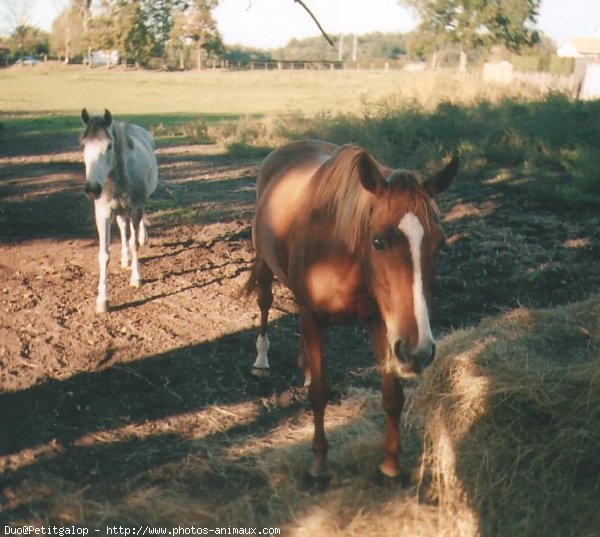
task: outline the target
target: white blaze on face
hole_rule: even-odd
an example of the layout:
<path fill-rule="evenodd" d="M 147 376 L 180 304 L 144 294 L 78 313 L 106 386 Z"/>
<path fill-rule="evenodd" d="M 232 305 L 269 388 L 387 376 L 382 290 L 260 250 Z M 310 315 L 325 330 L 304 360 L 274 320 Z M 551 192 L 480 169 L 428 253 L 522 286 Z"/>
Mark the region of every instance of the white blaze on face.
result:
<path fill-rule="evenodd" d="M 86 177 L 87 181 L 103 185 L 106 178 L 110 171 L 109 152 L 107 152 L 108 141 L 94 139 L 85 142 L 84 149 L 84 159 L 86 170 Z"/>
<path fill-rule="evenodd" d="M 407 213 L 400 222 L 398 227 L 404 234 L 407 238 L 411 254 L 413 270 L 413 285 L 412 287 L 414 312 L 418 330 L 418 342 L 416 351 L 425 351 L 430 352 L 434 341 L 430 326 L 427 304 L 424 296 L 421 257 L 421 248 L 424 231 L 423 227 L 417 216 L 413 213 Z"/>

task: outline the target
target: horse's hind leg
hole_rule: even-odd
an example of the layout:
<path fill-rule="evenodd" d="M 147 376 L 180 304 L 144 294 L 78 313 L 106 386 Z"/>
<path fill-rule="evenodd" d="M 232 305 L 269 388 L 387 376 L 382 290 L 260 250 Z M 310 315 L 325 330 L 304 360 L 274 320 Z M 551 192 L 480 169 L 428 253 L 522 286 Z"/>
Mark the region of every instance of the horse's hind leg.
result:
<path fill-rule="evenodd" d="M 129 243 L 131 254 L 131 274 L 130 285 L 134 287 L 139 287 L 141 280 L 139 272 L 138 250 L 139 246 L 139 234 L 140 224 L 143 214 L 143 208 L 136 206 L 132 208 L 130 215 L 130 234 Z"/>
<path fill-rule="evenodd" d="M 142 247 L 143 246 L 147 243 L 148 239 L 148 236 L 145 222 L 146 218 L 144 213 L 142 213 L 142 217 L 140 221 L 139 230 L 139 243 Z"/>
<path fill-rule="evenodd" d="M 117 215 L 116 218 L 120 233 L 121 243 L 121 267 L 124 269 L 128 268 L 129 262 L 129 252 L 127 238 L 127 234 L 128 220 L 125 216 L 121 215 Z"/>
<path fill-rule="evenodd" d="M 252 369 L 252 374 L 256 376 L 267 376 L 269 372 L 268 352 L 270 344 L 267 333 L 268 327 L 268 319 L 269 311 L 273 301 L 272 287 L 273 277 L 273 273 L 269 267 L 261 260 L 257 259 L 256 275 L 257 293 L 257 299 L 261 314 L 259 335 L 256 343 L 257 353 L 257 357 Z"/>

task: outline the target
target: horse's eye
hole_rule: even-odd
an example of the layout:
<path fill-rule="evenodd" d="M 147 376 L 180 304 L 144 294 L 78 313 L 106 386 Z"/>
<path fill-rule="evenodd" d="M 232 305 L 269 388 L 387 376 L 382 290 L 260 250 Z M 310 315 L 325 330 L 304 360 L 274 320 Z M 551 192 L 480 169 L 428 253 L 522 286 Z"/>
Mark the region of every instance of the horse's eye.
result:
<path fill-rule="evenodd" d="M 385 244 L 384 243 L 380 238 L 376 237 L 374 239 L 373 237 L 372 243 L 375 249 L 378 250 L 382 250 L 385 248 Z"/>
<path fill-rule="evenodd" d="M 109 143 L 107 147 L 108 151 L 111 151 L 113 147 L 113 144 L 111 143 Z"/>

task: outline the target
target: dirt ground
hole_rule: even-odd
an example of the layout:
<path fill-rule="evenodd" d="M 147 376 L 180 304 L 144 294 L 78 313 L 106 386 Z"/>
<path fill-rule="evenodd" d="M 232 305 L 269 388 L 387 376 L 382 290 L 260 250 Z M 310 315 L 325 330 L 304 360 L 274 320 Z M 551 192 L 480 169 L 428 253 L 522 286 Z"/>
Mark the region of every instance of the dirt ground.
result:
<path fill-rule="evenodd" d="M 254 358 L 258 310 L 254 302 L 239 297 L 252 255 L 250 228 L 258 158 L 236 159 L 218 148 L 203 145 L 160 149 L 159 154 L 160 185 L 149 208 L 150 243 L 141 254 L 142 288 L 128 287 L 129 274 L 120 268 L 116 227 L 113 231 L 109 287 L 111 312 L 100 316 L 93 311 L 97 281 L 97 240 L 90 201 L 83 195 L 83 164 L 73 140 L 57 139 L 53 146 L 0 145 L 0 431 L 0 470 L 6 485 L 0 496 L 0 518 L 7 520 L 50 520 L 48 490 L 25 496 L 26 483 L 50 483 L 48 475 L 74 481 L 99 501 L 125 494 L 113 477 L 133 478 L 137 470 L 183 456 L 181 445 L 168 437 L 203 427 L 195 413 L 214 405 L 245 402 L 261 407 L 259 418 L 227 435 L 241 439 L 276 426 L 290 416 L 291 408 L 308 413 L 295 364 L 298 344 L 294 301 L 286 290 L 277 286 L 271 329 L 273 375 L 262 381 L 248 375 Z M 568 303 L 591 296 L 600 290 L 600 213 L 595 206 L 569 206 L 552 198 L 533 196 L 525 183 L 459 180 L 452 191 L 440 201 L 449 241 L 441 259 L 432 323 L 436 336 L 477 323 L 482 317 L 518 305 L 544 307 Z M 365 329 L 361 326 L 332 328 L 327 343 L 328 370 L 338 399 L 351 387 L 377 387 L 378 381 Z M 149 434 L 162 434 L 155 459 L 130 463 L 125 446 L 114 451 L 77 444 L 85 434 L 93 439 L 128 423 Z M 227 494 L 226 485 L 208 484 L 212 494 Z M 104 475 L 104 486 L 98 486 L 98 473 Z"/>

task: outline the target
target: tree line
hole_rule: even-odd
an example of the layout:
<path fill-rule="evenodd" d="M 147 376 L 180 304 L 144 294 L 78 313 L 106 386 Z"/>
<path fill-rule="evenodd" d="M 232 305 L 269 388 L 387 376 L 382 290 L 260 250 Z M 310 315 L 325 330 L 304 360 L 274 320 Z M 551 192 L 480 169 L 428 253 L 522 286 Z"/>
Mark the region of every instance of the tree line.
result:
<path fill-rule="evenodd" d="M 53 22 L 51 33 L 46 33 L 32 26 L 23 12 L 16 22 L 15 27 L 7 43 L 13 58 L 29 54 L 50 54 L 68 63 L 76 59 L 90 59 L 92 50 L 116 50 L 121 58 L 132 61 L 141 66 L 147 66 L 153 58 L 161 58 L 183 69 L 193 64 L 201 69 L 203 58 L 220 56 L 225 49 L 213 15 L 219 0 L 70 0 Z M 19 13 L 17 5 L 26 6 L 28 0 L 3 0 L 9 7 L 8 12 Z"/>
<path fill-rule="evenodd" d="M 488 56 L 491 49 L 513 52 L 549 53 L 554 45 L 534 28 L 541 0 L 398 0 L 400 4 L 415 10 L 421 21 L 415 30 L 405 34 L 376 32 L 359 36 L 354 35 L 336 36 L 336 47 L 332 47 L 321 37 L 293 39 L 284 47 L 267 51 L 242 47 L 225 47 L 212 12 L 219 0 L 71 0 L 54 20 L 51 32 L 47 34 L 29 24 L 26 16 L 14 17 L 15 28 L 8 42 L 13 59 L 26 54 L 50 54 L 68 63 L 74 60 L 89 59 L 93 50 L 117 50 L 120 57 L 142 66 L 157 66 L 180 69 L 201 68 L 204 60 L 212 58 L 233 62 L 294 60 L 311 61 L 368 61 L 373 60 L 428 61 L 433 69 L 452 58 L 457 58 L 461 71 L 466 68 L 467 58 L 476 59 Z M 31 0 L 0 0 L 17 11 L 18 5 L 23 13 Z"/>

